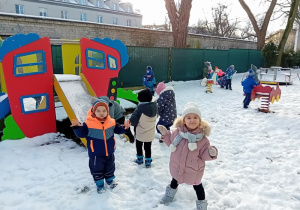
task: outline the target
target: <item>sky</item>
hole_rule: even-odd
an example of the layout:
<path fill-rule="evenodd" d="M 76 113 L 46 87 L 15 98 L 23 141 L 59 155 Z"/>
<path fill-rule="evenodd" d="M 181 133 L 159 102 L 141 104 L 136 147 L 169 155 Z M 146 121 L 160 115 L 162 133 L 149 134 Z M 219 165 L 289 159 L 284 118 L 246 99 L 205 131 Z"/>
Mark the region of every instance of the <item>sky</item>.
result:
<path fill-rule="evenodd" d="M 208 138 L 211 144 L 217 147 L 219 151 L 218 159 L 207 163 L 202 181 L 206 194 L 209 210 L 294 210 L 299 209 L 300 201 L 300 184 L 299 180 L 300 172 L 299 164 L 300 160 L 300 136 L 299 132 L 300 122 L 300 81 L 296 74 L 300 72 L 299 68 L 292 73 L 293 85 L 281 86 L 281 100 L 270 105 L 270 113 L 262 113 L 257 110 L 261 105 L 261 100 L 256 100 L 251 102 L 248 109 L 243 109 L 242 102 L 244 98 L 242 90 L 241 81 L 246 74 L 241 73 L 233 75 L 232 90 L 225 90 L 216 85 L 212 87 L 213 93 L 205 93 L 206 88 L 200 85 L 201 80 L 169 82 L 165 85 L 174 88 L 178 113 L 180 116 L 186 103 L 192 101 L 197 103 L 201 112 L 202 119 L 210 122 L 212 129 L 211 134 Z M 191 185 L 184 184 L 180 185 L 174 201 L 167 206 L 159 204 L 159 200 L 164 194 L 165 188 L 171 181 L 169 166 L 170 149 L 155 138 L 152 144 L 152 168 L 147 168 L 143 165 L 137 165 L 133 162 L 136 154 L 135 145 L 125 142 L 120 136 L 115 135 L 117 143 L 115 155 L 116 171 L 116 181 L 120 184 L 113 190 L 108 189 L 102 194 L 98 194 L 88 167 L 88 155 L 85 147 L 81 147 L 60 133 L 51 133 L 31 138 L 25 138 L 21 140 L 7 140 L 0 142 L 0 178 L 1 182 L 0 193 L 0 210 L 7 210 L 100 210 L 129 210 L 152 209 L 162 210 L 181 209 L 195 209 L 196 195 Z M 58 106 L 56 113 L 57 120 L 66 119 L 66 114 L 63 108 Z M 121 105 L 127 108 L 136 106 L 131 103 L 121 99 Z"/>
<path fill-rule="evenodd" d="M 240 3 L 236 0 L 222 0 L 224 1 L 216 0 L 211 0 L 207 1 L 199 0 L 193 0 L 192 3 L 192 9 L 191 9 L 189 25 L 197 25 L 199 19 L 204 20 L 206 19 L 211 20 L 212 15 L 211 8 L 216 6 L 220 2 L 224 3 L 224 5 L 228 5 L 232 9 L 229 9 L 230 18 L 235 19 L 237 16 L 242 23 L 245 25 L 249 18 L 246 13 L 240 5 Z M 142 25 L 149 25 L 154 24 L 159 25 L 165 23 L 165 17 L 167 17 L 167 13 L 164 0 L 122 0 L 124 1 L 133 3 L 134 9 L 139 9 L 143 17 Z M 252 11 L 254 15 L 266 12 L 269 4 L 260 4 L 261 1 L 245 0 L 248 5 Z M 273 32 L 279 29 L 285 28 L 285 24 L 280 20 L 278 20 L 270 23 L 268 30 Z"/>

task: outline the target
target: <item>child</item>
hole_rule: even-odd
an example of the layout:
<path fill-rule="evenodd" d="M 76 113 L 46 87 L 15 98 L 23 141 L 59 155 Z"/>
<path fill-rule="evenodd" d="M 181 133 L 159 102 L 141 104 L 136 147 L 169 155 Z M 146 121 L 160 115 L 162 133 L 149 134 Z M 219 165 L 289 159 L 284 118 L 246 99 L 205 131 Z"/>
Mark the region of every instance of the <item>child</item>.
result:
<path fill-rule="evenodd" d="M 166 87 L 166 85 L 162 82 L 161 82 L 157 85 L 156 92 L 159 96 L 158 101 L 157 99 L 158 110 L 158 114 L 160 118 L 156 126 L 161 125 L 165 126 L 169 131 L 171 129 L 170 128 L 173 124 L 174 121 L 177 116 L 176 104 L 174 91 L 172 87 Z M 160 143 L 163 143 L 163 140 L 159 140 Z M 158 133 L 160 134 L 160 131 L 156 128 Z"/>
<path fill-rule="evenodd" d="M 156 86 L 156 80 L 151 66 L 147 66 L 146 73 L 147 74 L 143 76 L 143 82 L 142 82 L 145 87 L 150 89 L 151 92 L 154 97 L 154 89 Z"/>
<path fill-rule="evenodd" d="M 89 157 L 89 165 L 90 171 L 96 184 L 98 193 L 104 193 L 104 179 L 111 189 L 112 189 L 118 185 L 114 180 L 115 162 L 114 152 L 116 143 L 114 137 L 114 133 L 122 134 L 127 129 L 130 127 L 128 119 L 125 123 L 125 127 L 116 123 L 114 119 L 109 116 L 109 111 L 108 104 L 103 100 L 99 98 L 93 105 L 89 111 L 86 118 L 87 120 L 82 124 L 77 120 L 73 119 L 71 127 L 73 127 L 74 132 L 78 138 L 86 138 L 87 142 L 87 146 Z"/>
<path fill-rule="evenodd" d="M 162 140 L 171 148 L 170 163 L 170 172 L 172 176 L 172 181 L 166 188 L 166 192 L 160 203 L 167 205 L 172 201 L 177 191 L 177 188 L 179 184 L 185 183 L 193 186 L 194 190 L 196 191 L 197 199 L 196 203 L 197 209 L 206 210 L 207 208 L 207 202 L 205 199 L 205 193 L 201 182 L 203 175 L 206 161 L 217 159 L 218 151 L 215 146 L 210 146 L 210 143 L 207 137 L 210 133 L 210 126 L 208 122 L 201 120 L 201 113 L 196 103 L 190 102 L 186 104 L 181 117 L 176 119 L 174 123 L 175 131 L 171 133 L 164 126 L 160 125 L 158 127 L 162 135 Z"/>
<path fill-rule="evenodd" d="M 243 106 L 246 110 L 247 109 L 249 104 L 250 104 L 251 100 L 251 93 L 254 87 L 260 84 L 255 81 L 255 74 L 253 70 L 251 69 L 249 69 L 249 73 L 246 79 L 241 82 L 242 86 L 243 86 L 243 90 L 245 94 L 245 97 L 243 101 Z"/>
<path fill-rule="evenodd" d="M 143 164 L 143 158 L 144 158 L 142 149 L 144 144 L 145 156 L 145 162 L 146 168 L 151 167 L 152 158 L 151 157 L 151 145 L 155 135 L 155 127 L 157 116 L 157 102 L 151 102 L 153 97 L 151 91 L 147 88 L 138 93 L 138 99 L 140 103 L 138 105 L 134 112 L 133 112 L 129 121 L 134 128 L 136 141 L 136 149 L 137 153 L 136 155 L 137 159 L 134 161 L 138 164 Z"/>
<path fill-rule="evenodd" d="M 226 85 L 226 81 L 225 74 L 220 68 L 219 71 L 217 75 L 218 77 L 218 83 L 220 86 L 220 88 L 224 88 Z"/>
<path fill-rule="evenodd" d="M 109 116 L 114 119 L 115 119 L 117 123 L 122 124 L 124 124 L 125 120 L 124 114 L 125 112 L 125 110 L 120 104 L 113 100 L 111 100 L 106 96 L 102 96 L 98 98 L 101 99 L 103 99 L 109 106 Z M 125 130 L 124 134 L 123 134 L 130 143 L 134 143 L 134 138 L 133 134 L 132 134 L 130 129 L 126 129 L 128 130 Z"/>
<path fill-rule="evenodd" d="M 228 89 L 232 90 L 231 83 L 232 78 L 234 73 L 235 73 L 234 70 L 234 65 L 229 65 L 231 66 L 227 68 L 226 71 L 226 76 L 225 74 L 226 80 L 226 89 L 230 88 Z"/>

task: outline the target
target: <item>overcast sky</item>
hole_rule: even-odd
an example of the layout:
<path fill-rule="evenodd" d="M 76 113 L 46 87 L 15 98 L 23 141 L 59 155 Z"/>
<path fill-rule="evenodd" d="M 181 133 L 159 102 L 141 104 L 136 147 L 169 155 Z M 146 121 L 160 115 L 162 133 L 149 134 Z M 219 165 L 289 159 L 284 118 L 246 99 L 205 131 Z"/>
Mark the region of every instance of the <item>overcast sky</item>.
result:
<path fill-rule="evenodd" d="M 139 9 L 143 17 L 143 25 L 154 24 L 164 24 L 167 16 L 167 12 L 165 6 L 165 0 L 122 0 L 125 2 L 129 2 L 133 3 L 134 9 Z M 199 19 L 203 20 L 207 19 L 210 20 L 212 16 L 211 8 L 216 6 L 220 0 L 212 0 L 208 1 L 200 0 L 194 0 L 192 3 L 191 15 L 190 18 L 189 25 L 196 25 Z M 223 0 L 222 3 L 231 7 L 228 10 L 231 19 L 235 19 L 237 16 L 242 22 L 246 23 L 248 21 L 248 17 L 246 13 L 241 6 L 237 0 Z M 266 12 L 268 8 L 269 4 L 260 4 L 261 1 L 245 0 L 248 5 L 252 11 L 254 15 Z M 269 24 L 268 33 L 272 32 L 285 28 L 285 26 L 280 19 L 275 22 L 275 20 Z"/>

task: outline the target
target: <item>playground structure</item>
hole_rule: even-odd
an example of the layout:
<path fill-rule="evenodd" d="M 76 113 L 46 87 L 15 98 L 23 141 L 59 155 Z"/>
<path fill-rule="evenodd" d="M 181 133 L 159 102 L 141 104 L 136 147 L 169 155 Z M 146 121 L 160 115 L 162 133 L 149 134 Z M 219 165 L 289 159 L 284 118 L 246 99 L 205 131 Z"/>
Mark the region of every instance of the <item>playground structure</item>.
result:
<path fill-rule="evenodd" d="M 3 130 L 2 140 L 9 139 L 19 139 L 25 137 L 33 137 L 47 133 L 56 132 L 56 125 L 53 86 L 70 120 L 77 119 L 82 122 L 85 121 L 85 116 L 92 103 L 91 97 L 107 96 L 112 100 L 117 100 L 117 98 L 123 98 L 133 102 L 137 102 L 137 96 L 130 91 L 125 91 L 116 87 L 118 74 L 122 67 L 127 64 L 128 58 L 126 46 L 119 40 L 112 40 L 108 38 L 101 39 L 97 38 L 92 40 L 84 38 L 80 40 L 79 48 L 68 45 L 63 54 L 66 58 L 70 51 L 76 52 L 70 56 L 77 68 L 73 69 L 73 74 L 53 75 L 52 61 L 50 40 L 48 37 L 40 38 L 39 35 L 33 33 L 28 35 L 18 34 L 6 39 L 3 43 L 0 49 L 0 59 L 1 87 L 3 92 L 0 96 L 0 119 L 8 115 L 10 111 L 12 114 L 5 118 L 5 127 Z M 64 62 L 64 71 L 70 71 L 70 66 L 65 66 Z M 77 65 L 78 60 L 81 60 L 82 65 Z M 86 139 L 81 139 L 84 144 L 86 145 Z M 120 90 L 120 96 L 117 90 Z"/>
<path fill-rule="evenodd" d="M 276 101 L 278 102 L 281 96 L 281 90 L 279 87 L 279 83 L 277 83 L 277 86 L 275 90 L 274 87 L 266 86 L 259 85 L 254 87 L 251 93 L 251 99 L 254 101 L 256 97 L 259 100 L 261 97 L 261 106 L 260 110 L 263 112 L 268 113 L 269 111 L 270 102 L 273 103 Z"/>
<path fill-rule="evenodd" d="M 293 85 L 292 70 L 291 68 L 285 68 L 274 66 L 269 67 L 271 68 L 260 68 L 257 70 L 258 78 L 259 76 L 259 81 L 264 84 L 273 84 L 275 85 L 279 83 L 279 85 Z"/>
<path fill-rule="evenodd" d="M 206 88 L 206 94 L 208 92 L 212 93 L 212 86 L 214 83 L 215 82 L 211 79 L 208 79 L 206 83 L 207 83 Z"/>

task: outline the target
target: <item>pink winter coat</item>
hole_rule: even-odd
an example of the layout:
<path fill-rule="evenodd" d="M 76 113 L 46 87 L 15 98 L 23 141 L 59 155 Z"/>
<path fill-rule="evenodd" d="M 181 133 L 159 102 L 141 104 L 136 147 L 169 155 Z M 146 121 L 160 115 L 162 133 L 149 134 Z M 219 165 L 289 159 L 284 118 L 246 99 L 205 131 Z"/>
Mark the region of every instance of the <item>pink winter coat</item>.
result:
<path fill-rule="evenodd" d="M 202 179 L 205 167 L 205 161 L 217 159 L 218 151 L 216 156 L 212 157 L 209 155 L 208 148 L 210 147 L 210 143 L 206 136 L 210 135 L 210 125 L 205 121 L 201 121 L 201 127 L 192 132 L 192 134 L 196 134 L 203 133 L 204 135 L 202 139 L 196 142 L 197 148 L 192 152 L 188 147 L 188 140 L 183 138 L 179 143 L 177 147 L 176 151 L 172 152 L 170 158 L 170 162 L 169 166 L 172 177 L 178 181 L 178 184 L 184 183 L 192 185 L 196 185 L 200 184 Z M 161 139 L 169 146 L 173 142 L 175 137 L 179 134 L 179 131 L 184 132 L 188 132 L 187 127 L 183 123 L 183 118 L 177 118 L 174 123 L 174 127 L 177 129 L 171 133 L 170 131 Z"/>

